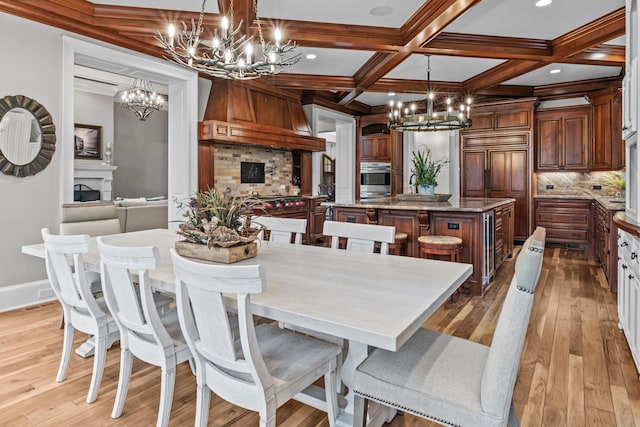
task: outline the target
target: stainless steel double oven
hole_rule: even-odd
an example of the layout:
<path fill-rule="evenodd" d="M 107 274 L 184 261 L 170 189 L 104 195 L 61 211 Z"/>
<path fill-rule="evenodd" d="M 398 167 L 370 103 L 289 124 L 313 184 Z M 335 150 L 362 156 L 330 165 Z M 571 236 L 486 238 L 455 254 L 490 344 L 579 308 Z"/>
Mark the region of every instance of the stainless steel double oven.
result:
<path fill-rule="evenodd" d="M 390 183 L 391 177 L 391 164 L 383 162 L 362 162 L 360 165 L 360 199 L 368 199 L 380 197 L 387 197 L 391 195 L 391 187 Z"/>

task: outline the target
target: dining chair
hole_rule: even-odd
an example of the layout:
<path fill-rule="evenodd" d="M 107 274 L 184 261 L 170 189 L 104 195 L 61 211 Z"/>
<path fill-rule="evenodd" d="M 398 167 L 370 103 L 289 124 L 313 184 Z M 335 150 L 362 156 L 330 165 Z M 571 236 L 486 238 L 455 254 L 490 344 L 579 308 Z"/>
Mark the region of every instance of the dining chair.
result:
<path fill-rule="evenodd" d="M 338 356 L 342 351 L 341 347 L 321 340 L 268 324 L 255 326 L 251 306 L 251 295 L 264 292 L 267 286 L 263 267 L 259 265 L 235 266 L 207 264 L 183 258 L 171 248 L 171 256 L 176 276 L 177 307 L 182 330 L 195 359 L 197 388 L 195 426 L 207 426 L 211 391 L 233 404 L 259 413 L 261 427 L 276 426 L 276 409 L 316 381 L 319 377 L 324 376 L 326 407 L 329 424 L 333 426 L 337 415 L 336 370 Z M 233 337 L 223 294 L 235 295 L 239 324 L 239 340 Z"/>
<path fill-rule="evenodd" d="M 62 210 L 62 220 L 60 226 L 60 234 L 66 235 L 71 234 L 87 234 L 92 237 L 101 235 L 105 235 L 121 233 L 121 226 L 116 206 L 114 202 L 83 202 L 81 203 L 74 203 L 64 204 Z"/>
<path fill-rule="evenodd" d="M 292 239 L 294 235 L 294 243 L 298 245 L 302 245 L 302 235 L 306 233 L 307 223 L 307 219 L 302 219 L 262 216 L 255 216 L 251 218 L 251 223 L 260 225 L 266 228 L 269 232 L 269 241 L 291 243 Z"/>
<path fill-rule="evenodd" d="M 516 261 L 515 272 L 502 307 L 490 347 L 474 342 L 423 328 L 415 334 L 396 352 L 376 349 L 357 367 L 354 381 L 355 407 L 354 426 L 363 426 L 366 419 L 367 399 L 446 425 L 467 426 L 517 426 L 518 422 L 512 399 L 520 359 L 534 298 L 534 291 L 541 272 L 545 239 L 545 229 L 539 226 L 525 243 Z"/>
<path fill-rule="evenodd" d="M 94 402 L 97 398 L 102 378 L 107 350 L 113 343 L 119 339 L 119 330 L 105 303 L 104 298 L 96 298 L 86 277 L 82 254 L 87 253 L 89 235 L 77 235 L 59 236 L 50 234 L 47 228 L 40 230 L 44 241 L 46 270 L 50 284 L 62 307 L 63 313 L 63 326 L 64 330 L 62 355 L 56 381 L 61 382 L 65 380 L 74 338 L 74 331 L 77 330 L 94 336 L 94 361 L 91 380 L 86 401 L 90 403 Z M 70 265 L 69 258 L 73 260 Z"/>
<path fill-rule="evenodd" d="M 154 298 L 155 294 L 150 286 L 149 271 L 158 268 L 160 261 L 158 249 L 154 247 L 128 247 L 116 246 L 106 243 L 101 236 L 97 240 L 101 259 L 100 264 L 103 291 L 109 308 L 120 331 L 121 358 L 118 387 L 111 418 L 119 418 L 123 411 L 132 370 L 132 355 L 150 364 L 158 366 L 162 368 L 160 402 L 157 421 L 157 426 L 167 426 L 171 410 L 177 364 L 191 360 L 191 353 L 181 333 L 176 310 L 172 309 L 160 315 L 156 306 Z M 138 278 L 140 298 L 136 298 L 136 286 L 132 279 L 132 275 Z"/>
<path fill-rule="evenodd" d="M 324 221 L 323 234 L 331 237 L 331 247 L 336 250 L 339 246 L 339 242 L 340 238 L 347 238 L 346 249 L 349 250 L 374 253 L 375 242 L 380 243 L 380 254 L 388 254 L 388 244 L 394 243 L 395 233 L 395 227 L 370 224 L 364 224 L 335 221 Z"/>

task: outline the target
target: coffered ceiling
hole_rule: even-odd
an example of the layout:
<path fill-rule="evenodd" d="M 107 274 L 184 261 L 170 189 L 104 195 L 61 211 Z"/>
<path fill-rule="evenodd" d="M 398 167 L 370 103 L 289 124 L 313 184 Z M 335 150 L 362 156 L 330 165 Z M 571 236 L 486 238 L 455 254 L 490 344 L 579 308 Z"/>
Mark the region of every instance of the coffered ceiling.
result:
<path fill-rule="evenodd" d="M 431 55 L 431 80 L 437 91 L 469 94 L 479 99 L 533 96 L 548 97 L 568 97 L 619 84 L 624 65 L 624 0 L 555 0 L 547 7 L 535 7 L 535 0 L 257 0 L 257 14 L 267 31 L 275 22 L 281 27 L 286 37 L 296 41 L 303 56 L 301 61 L 280 75 L 262 80 L 281 88 L 298 92 L 306 100 L 350 113 L 361 114 L 383 111 L 388 101 L 388 92 L 396 92 L 395 99 L 412 100 L 423 97 L 426 85 L 426 55 Z M 155 30 L 164 30 L 168 23 L 197 19 L 202 0 L 56 0 L 0 0 L 0 10 L 159 57 L 164 55 L 153 37 Z M 210 0 L 206 5 L 205 25 L 213 30 L 219 23 L 221 10 L 229 10 L 229 0 Z M 234 8 L 236 20 L 242 19 L 256 29 L 253 0 L 235 0 Z M 316 60 L 305 59 L 305 54 L 316 54 Z"/>

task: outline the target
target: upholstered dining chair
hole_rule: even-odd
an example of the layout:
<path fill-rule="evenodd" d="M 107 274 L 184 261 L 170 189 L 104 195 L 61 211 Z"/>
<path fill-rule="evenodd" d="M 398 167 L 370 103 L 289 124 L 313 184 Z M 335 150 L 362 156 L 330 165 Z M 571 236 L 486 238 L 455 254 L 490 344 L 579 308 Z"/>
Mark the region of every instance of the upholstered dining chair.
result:
<path fill-rule="evenodd" d="M 388 245 L 395 242 L 395 227 L 370 224 L 364 224 L 334 221 L 324 221 L 323 234 L 331 237 L 331 247 L 336 250 L 339 246 L 339 241 L 341 237 L 347 239 L 346 249 L 349 250 L 373 253 L 376 242 L 380 243 L 380 254 L 388 254 Z"/>
<path fill-rule="evenodd" d="M 94 336 L 94 362 L 90 386 L 86 402 L 93 403 L 97 398 L 102 378 L 107 349 L 119 338 L 119 331 L 116 324 L 107 307 L 103 298 L 96 298 L 86 277 L 82 255 L 88 251 L 88 235 L 80 235 L 58 236 L 50 234 L 47 228 L 40 230 L 44 241 L 46 270 L 52 288 L 61 304 L 63 311 L 63 322 L 64 334 L 62 355 L 56 381 L 61 382 L 65 379 L 74 338 L 74 331 L 77 330 Z M 73 260 L 70 265 L 69 258 Z"/>
<path fill-rule="evenodd" d="M 465 426 L 517 426 L 518 422 L 512 399 L 520 359 L 534 298 L 534 292 L 541 271 L 545 241 L 545 228 L 538 227 L 525 243 L 516 261 L 515 272 L 501 311 L 490 347 L 464 339 L 422 328 L 396 352 L 377 349 L 357 368 L 354 381 L 355 405 L 354 426 L 363 426 L 366 418 L 367 399 L 446 425 Z"/>
<path fill-rule="evenodd" d="M 171 410 L 177 364 L 191 360 L 191 353 L 181 333 L 176 310 L 170 310 L 160 315 L 156 307 L 153 291 L 149 282 L 149 271 L 158 268 L 160 262 L 158 249 L 154 247 L 121 247 L 108 244 L 99 236 L 97 240 L 101 259 L 100 266 L 103 289 L 108 306 L 120 331 L 121 358 L 118 387 L 111 418 L 119 418 L 123 411 L 131 375 L 133 356 L 153 365 L 161 367 L 161 391 L 157 427 L 167 426 Z M 136 288 L 131 275 L 137 276 L 140 298 L 136 298 Z"/>
<path fill-rule="evenodd" d="M 337 358 L 342 350 L 339 346 L 301 334 L 267 324 L 255 326 L 250 303 L 251 295 L 264 292 L 266 288 L 265 272 L 261 265 L 245 266 L 234 266 L 206 264 L 183 258 L 172 249 L 171 255 L 176 276 L 177 305 L 181 327 L 195 359 L 197 388 L 195 426 L 207 426 L 211 391 L 227 401 L 244 408 L 259 412 L 261 427 L 274 427 L 276 423 L 276 409 L 323 376 L 329 425 L 334 425 L 337 412 L 336 376 Z M 226 308 L 223 294 L 234 294 L 236 298 L 239 324 L 239 340 L 234 338 Z"/>
<path fill-rule="evenodd" d="M 92 237 L 113 234 L 121 233 L 121 226 L 116 207 L 114 202 L 84 202 L 80 203 L 74 203 L 64 204 L 62 210 L 62 218 L 60 226 L 60 234 L 66 235 L 71 234 L 87 234 Z"/>
<path fill-rule="evenodd" d="M 302 245 L 302 235 L 306 232 L 307 220 L 303 219 L 288 218 L 264 216 L 255 216 L 251 218 L 251 223 L 261 225 L 269 231 L 269 241 L 274 241 L 278 242 L 291 243 L 292 237 L 294 235 L 294 243 L 298 245 Z"/>

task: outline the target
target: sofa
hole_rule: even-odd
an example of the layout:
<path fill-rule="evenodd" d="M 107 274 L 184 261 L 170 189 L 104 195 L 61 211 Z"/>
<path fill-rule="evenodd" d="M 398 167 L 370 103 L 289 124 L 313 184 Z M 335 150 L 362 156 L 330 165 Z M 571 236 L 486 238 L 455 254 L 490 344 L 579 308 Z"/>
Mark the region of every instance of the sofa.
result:
<path fill-rule="evenodd" d="M 130 199 L 120 199 L 115 201 L 117 211 L 121 226 L 122 232 L 128 232 L 158 228 L 168 228 L 168 199 L 156 200 L 142 198 Z"/>

